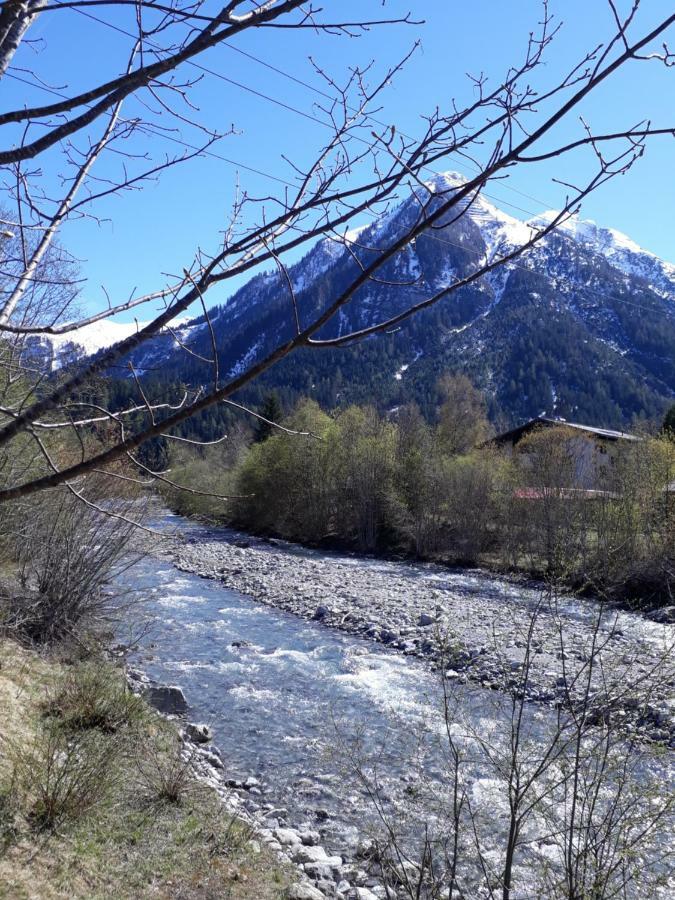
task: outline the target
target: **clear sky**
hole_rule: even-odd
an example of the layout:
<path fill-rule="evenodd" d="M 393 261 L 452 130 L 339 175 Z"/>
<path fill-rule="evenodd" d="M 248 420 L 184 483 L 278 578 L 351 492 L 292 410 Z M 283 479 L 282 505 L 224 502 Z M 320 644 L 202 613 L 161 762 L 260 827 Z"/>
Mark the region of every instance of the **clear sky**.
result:
<path fill-rule="evenodd" d="M 100 212 L 111 221 L 75 223 L 64 230 L 62 240 L 81 261 L 87 281 L 82 297 L 83 305 L 93 310 L 102 302 L 101 284 L 116 303 L 135 289 L 147 291 L 162 285 L 162 273 L 180 271 L 191 259 L 197 246 L 215 250 L 233 198 L 236 179 L 252 195 L 278 194 L 293 172 L 281 156 L 306 162 L 328 133 L 320 124 L 210 74 L 197 85 L 194 93 L 203 120 L 225 131 L 232 124 L 237 133 L 221 141 L 214 152 L 274 177 L 268 178 L 211 156 L 178 167 L 140 191 L 109 200 Z M 310 55 L 339 81 L 352 65 L 374 62 L 373 81 L 420 40 L 420 48 L 386 92 L 377 118 L 413 135 L 420 133 L 424 114 L 447 107 L 453 97 L 463 104 L 474 96 L 465 74 L 484 72 L 494 84 L 523 56 L 528 34 L 540 17 L 541 3 L 530 0 L 388 0 L 383 9 L 381 0 L 324 0 L 323 8 L 344 18 L 393 16 L 410 11 L 425 24 L 376 28 L 362 37 L 352 39 L 283 30 L 255 31 L 241 37 L 235 45 L 289 74 L 325 90 L 309 59 Z M 624 232 L 655 254 L 675 262 L 675 140 L 665 137 L 652 142 L 646 155 L 627 176 L 611 182 L 588 200 L 582 215 Z M 55 87 L 83 88 L 99 80 L 101 71 L 114 76 L 129 39 L 75 12 L 44 13 L 31 35 L 43 39 L 37 48 L 25 47 L 15 61 L 17 66 L 33 66 L 39 49 L 40 76 Z M 675 119 L 675 71 L 654 63 L 634 63 L 605 85 L 584 108 L 584 115 L 597 128 L 634 125 L 639 119 L 651 119 L 654 125 L 671 125 Z M 553 165 L 525 166 L 488 191 L 505 211 L 524 219 L 560 205 L 564 192 L 552 179 L 579 181 L 588 170 L 587 151 Z M 606 0 L 550 0 L 550 11 L 563 26 L 536 85 L 550 84 L 589 47 L 604 40 L 613 26 Z M 222 45 L 201 59 L 213 71 L 321 119 L 317 93 Z M 20 83 L 4 81 L 1 109 L 24 103 L 49 102 L 47 94 L 35 92 Z M 644 0 L 634 34 L 646 32 L 651 24 L 672 11 L 672 0 Z M 578 117 L 560 126 L 555 137 L 561 141 L 579 136 Z M 451 159 L 436 168 L 471 173 L 461 159 Z M 106 18 L 128 28 L 127 12 L 106 11 Z M 200 141 L 196 131 L 186 124 L 181 136 L 192 144 Z M 236 284 L 210 295 L 210 303 L 221 302 Z M 154 144 L 141 149 L 171 152 L 171 144 Z M 125 110 L 128 116 L 140 111 L 134 100 Z M 618 0 L 619 8 L 628 8 L 627 0 Z"/>

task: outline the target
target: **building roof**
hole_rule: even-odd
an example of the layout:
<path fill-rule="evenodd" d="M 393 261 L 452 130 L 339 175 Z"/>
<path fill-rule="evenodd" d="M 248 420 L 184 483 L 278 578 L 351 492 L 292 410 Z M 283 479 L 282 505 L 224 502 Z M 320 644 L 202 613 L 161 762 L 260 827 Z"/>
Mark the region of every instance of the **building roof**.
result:
<path fill-rule="evenodd" d="M 565 487 L 561 488 L 545 487 L 542 488 L 525 487 L 514 490 L 513 496 L 515 499 L 524 500 L 540 500 L 550 498 L 572 500 L 617 499 L 621 496 L 615 492 L 600 489 L 574 488 Z"/>
<path fill-rule="evenodd" d="M 623 440 L 630 441 L 639 441 L 639 437 L 625 432 L 570 422 L 562 418 L 556 417 L 539 416 L 509 431 L 496 436 L 491 441 L 495 443 L 505 443 L 510 442 L 515 444 L 523 435 L 537 427 L 544 427 L 561 426 L 577 430 L 604 440 L 615 441 Z"/>

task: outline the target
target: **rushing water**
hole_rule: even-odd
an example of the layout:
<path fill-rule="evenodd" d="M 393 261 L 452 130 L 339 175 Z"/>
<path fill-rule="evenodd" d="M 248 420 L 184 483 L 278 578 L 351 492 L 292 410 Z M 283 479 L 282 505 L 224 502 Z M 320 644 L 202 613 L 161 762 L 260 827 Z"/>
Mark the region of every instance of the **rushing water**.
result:
<path fill-rule="evenodd" d="M 377 822 L 376 811 L 363 786 L 344 775 L 349 752 L 363 751 L 371 775 L 376 771 L 386 813 L 402 809 L 405 800 L 416 821 L 440 822 L 447 789 L 447 737 L 439 679 L 425 664 L 370 643 L 260 604 L 226 588 L 223 584 L 180 572 L 165 559 L 148 556 L 123 577 L 146 599 L 145 613 L 152 622 L 152 633 L 135 662 L 157 681 L 181 685 L 190 704 L 190 720 L 210 723 L 229 778 L 259 777 L 265 791 L 260 801 L 287 812 L 270 813 L 293 826 L 320 826 L 324 845 L 348 856 L 368 824 Z M 451 710 L 450 732 L 461 744 L 468 728 L 487 739 L 506 732 L 510 707 L 505 698 L 483 689 L 459 684 L 453 694 L 463 725 Z M 495 773 L 472 762 L 472 798 L 499 819 L 504 810 Z M 526 731 L 533 742 L 555 722 L 554 711 L 542 708 L 528 710 Z M 200 528 L 190 525 L 191 536 L 199 538 Z"/>

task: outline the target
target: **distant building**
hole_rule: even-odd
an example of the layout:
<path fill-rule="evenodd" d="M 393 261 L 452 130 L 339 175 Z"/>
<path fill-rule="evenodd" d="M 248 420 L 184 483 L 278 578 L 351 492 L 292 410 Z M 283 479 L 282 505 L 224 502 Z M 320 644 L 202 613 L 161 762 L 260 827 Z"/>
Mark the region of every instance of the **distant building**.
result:
<path fill-rule="evenodd" d="M 569 435 L 568 445 L 576 460 L 574 484 L 565 489 L 566 493 L 570 497 L 590 499 L 608 495 L 609 491 L 596 489 L 603 473 L 612 465 L 616 450 L 621 443 L 640 441 L 639 437 L 625 432 L 570 422 L 558 417 L 539 416 L 515 428 L 494 437 L 489 443 L 499 447 L 509 453 L 519 452 L 519 446 L 523 440 L 533 433 L 546 429 L 559 429 Z M 538 499 L 541 489 L 525 488 L 518 492 L 521 499 Z M 520 452 L 527 453 L 525 443 Z"/>
<path fill-rule="evenodd" d="M 560 417 L 553 417 L 539 416 L 511 430 L 498 435 L 491 439 L 490 443 L 504 447 L 508 445 L 515 447 L 522 439 L 536 430 L 544 428 L 561 428 L 574 429 L 603 445 L 607 445 L 622 441 L 640 441 L 639 437 L 625 432 L 570 422 Z"/>

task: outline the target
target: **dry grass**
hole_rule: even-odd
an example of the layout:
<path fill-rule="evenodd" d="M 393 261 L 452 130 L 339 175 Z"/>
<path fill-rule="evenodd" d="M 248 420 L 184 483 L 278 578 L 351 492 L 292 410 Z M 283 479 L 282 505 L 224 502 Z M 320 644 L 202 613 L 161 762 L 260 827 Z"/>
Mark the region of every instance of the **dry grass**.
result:
<path fill-rule="evenodd" d="M 91 661 L 68 670 L 48 694 L 44 707 L 45 714 L 56 721 L 68 732 L 95 730 L 108 734 L 118 734 L 141 726 L 148 717 L 146 704 L 137 696 L 130 692 L 121 678 L 111 678 L 110 666 L 99 662 Z"/>
<path fill-rule="evenodd" d="M 0 721 L 3 725 L 0 746 L 0 900 L 143 900 L 217 900 L 281 900 L 290 877 L 267 851 L 257 852 L 250 846 L 248 829 L 225 812 L 215 793 L 204 786 L 196 787 L 181 770 L 178 803 L 158 791 L 149 803 L 149 790 L 139 790 L 139 771 L 150 772 L 174 773 L 176 739 L 168 726 L 146 710 L 127 707 L 120 674 L 108 668 L 105 679 L 84 666 L 67 668 L 7 641 L 0 641 Z M 45 828 L 36 812 L 44 802 L 45 759 L 43 754 L 45 737 L 75 748 L 71 762 L 89 758 L 89 773 L 77 775 L 86 786 L 84 803 L 75 802 Z M 96 746 L 105 756 L 88 755 Z M 56 754 L 57 768 L 66 757 Z"/>

